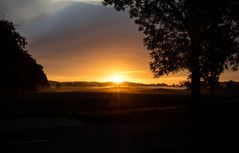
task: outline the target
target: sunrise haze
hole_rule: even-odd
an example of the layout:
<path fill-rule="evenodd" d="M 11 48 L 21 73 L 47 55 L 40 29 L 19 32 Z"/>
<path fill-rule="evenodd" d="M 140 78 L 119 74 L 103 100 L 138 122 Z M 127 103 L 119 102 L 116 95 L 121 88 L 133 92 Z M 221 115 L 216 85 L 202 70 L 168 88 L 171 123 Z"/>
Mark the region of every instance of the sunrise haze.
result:
<path fill-rule="evenodd" d="M 149 67 L 150 58 L 147 50 L 143 45 L 143 34 L 137 30 L 138 26 L 134 24 L 134 21 L 130 19 L 127 12 L 117 12 L 114 8 L 102 6 L 99 0 L 94 0 L 90 1 L 84 0 L 24 0 L 20 1 L 8 0 L 1 0 L 0 5 L 0 12 L 1 16 L 12 21 L 18 25 L 18 29 L 22 35 L 26 37 L 28 42 L 27 48 L 32 56 L 42 64 L 49 80 L 64 81 L 96 81 L 103 82 L 119 80 L 124 81 L 148 83 L 159 83 L 176 84 L 187 79 L 187 72 L 182 72 L 172 75 L 162 77 L 158 79 L 154 79 Z M 232 80 L 239 81 L 239 72 L 234 72 L 228 71 L 221 76 L 221 81 L 225 81 Z"/>

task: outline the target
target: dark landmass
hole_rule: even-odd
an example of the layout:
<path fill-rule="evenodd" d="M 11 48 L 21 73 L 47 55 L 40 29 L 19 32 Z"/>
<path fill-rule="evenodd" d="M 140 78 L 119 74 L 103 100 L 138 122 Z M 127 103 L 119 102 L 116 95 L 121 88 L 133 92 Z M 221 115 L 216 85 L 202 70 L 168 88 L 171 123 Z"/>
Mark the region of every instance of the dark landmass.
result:
<path fill-rule="evenodd" d="M 119 84 L 117 84 L 113 82 L 103 82 L 91 81 L 93 82 L 81 81 L 66 82 L 50 81 L 49 82 L 52 87 L 111 87 L 115 86 L 126 87 L 166 87 L 170 86 L 164 83 L 160 84 L 145 84 L 141 83 L 127 82 L 123 82 Z"/>
<path fill-rule="evenodd" d="M 169 85 L 165 83 L 152 84 L 148 84 L 131 82 L 123 82 L 119 84 L 117 84 L 113 82 L 100 82 L 94 81 L 90 82 L 84 81 L 79 81 L 65 82 L 53 81 L 49 81 L 51 87 L 57 87 L 55 88 L 62 87 L 116 87 L 114 86 L 123 87 L 161 87 L 181 87 L 185 88 L 187 87 L 187 83 L 191 83 L 186 81 L 178 84 Z M 216 88 L 239 88 L 239 82 L 231 81 L 227 81 L 223 82 L 218 82 Z M 202 89 L 203 88 L 208 86 L 205 85 L 204 87 L 203 85 L 206 83 L 202 82 Z"/>
<path fill-rule="evenodd" d="M 239 114 L 239 90 L 223 88 L 216 90 L 215 101 L 215 106 L 213 119 L 210 117 L 209 106 L 210 97 L 206 92 L 203 94 L 202 101 L 203 114 L 198 121 L 196 128 L 193 124 L 189 107 L 191 100 L 189 90 L 156 89 L 142 88 L 136 88 L 125 91 L 119 87 L 110 92 L 104 88 L 100 89 L 91 89 L 91 92 L 87 91 L 76 91 L 60 92 L 56 91 L 19 94 L 0 94 L 0 124 L 8 123 L 9 128 L 0 131 L 0 151 L 3 152 L 29 151 L 34 152 L 81 152 L 92 153 L 90 152 L 123 153 L 133 152 L 140 153 L 152 153 L 156 152 L 163 153 L 197 153 L 220 152 L 229 152 L 238 147 L 239 143 L 238 139 L 239 135 L 237 122 Z M 67 120 L 60 126 L 55 125 L 57 120 Z M 71 120 L 80 124 L 71 126 Z M 35 126 L 37 128 L 30 128 Z M 211 136 L 213 133 L 213 140 Z"/>

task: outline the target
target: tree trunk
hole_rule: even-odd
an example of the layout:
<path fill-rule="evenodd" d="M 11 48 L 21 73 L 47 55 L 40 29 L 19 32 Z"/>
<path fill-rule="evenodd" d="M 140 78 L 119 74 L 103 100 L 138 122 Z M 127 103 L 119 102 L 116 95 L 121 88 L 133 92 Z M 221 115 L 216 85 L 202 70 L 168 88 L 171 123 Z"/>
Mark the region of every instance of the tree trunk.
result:
<path fill-rule="evenodd" d="M 200 84 L 200 74 L 198 66 L 195 65 L 195 66 L 192 72 L 192 78 L 191 93 L 191 97 L 192 115 L 193 121 L 196 125 L 194 126 L 197 126 L 198 121 L 200 120 L 201 112 L 201 107 L 200 103 L 201 101 Z"/>
<path fill-rule="evenodd" d="M 192 84 L 191 86 L 191 90 L 192 106 L 194 112 L 195 110 L 195 113 L 199 113 L 200 109 L 201 94 L 200 91 L 200 79 L 201 77 L 200 72 L 199 59 L 200 51 L 198 49 L 197 45 L 193 45 L 195 46 L 192 46 L 192 63 L 191 61 L 192 66 L 191 75 L 192 73 L 191 80 Z"/>
<path fill-rule="evenodd" d="M 211 71 L 211 76 L 209 80 L 209 88 L 210 96 L 209 111 L 209 125 L 210 127 L 209 126 L 210 130 L 210 141 L 211 145 L 214 145 L 214 93 L 215 83 L 215 79 L 212 72 Z"/>
<path fill-rule="evenodd" d="M 214 101 L 214 86 L 215 86 L 214 82 L 214 78 L 211 78 L 209 83 L 210 97 L 210 105 L 211 111 L 213 109 Z"/>
<path fill-rule="evenodd" d="M 200 51 L 198 45 L 195 45 L 195 43 L 193 47 L 192 45 L 192 50 L 191 69 L 191 90 L 191 100 L 192 122 L 192 127 L 194 132 L 195 137 L 197 137 L 200 132 L 201 122 L 202 113 L 201 112 L 201 107 L 200 103 L 201 101 L 200 84 L 200 77 L 201 79 L 200 72 L 200 68 L 199 61 Z"/>
<path fill-rule="evenodd" d="M 200 75 L 198 71 L 199 70 L 194 70 L 192 73 L 192 82 L 191 91 L 192 105 L 196 107 L 197 105 L 197 108 L 200 104 L 201 97 L 200 88 Z"/>

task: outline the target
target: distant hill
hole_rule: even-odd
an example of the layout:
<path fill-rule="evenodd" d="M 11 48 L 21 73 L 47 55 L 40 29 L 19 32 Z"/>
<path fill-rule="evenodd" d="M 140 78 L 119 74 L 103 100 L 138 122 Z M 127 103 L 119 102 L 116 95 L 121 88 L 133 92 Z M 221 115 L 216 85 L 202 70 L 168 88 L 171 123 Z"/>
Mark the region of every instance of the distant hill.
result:
<path fill-rule="evenodd" d="M 127 82 L 123 82 L 119 84 L 117 84 L 113 82 L 95 82 L 97 81 L 89 82 L 82 81 L 66 82 L 50 81 L 49 82 L 52 88 L 53 87 L 112 87 L 116 86 L 125 87 L 166 87 L 170 86 L 164 83 L 160 84 L 145 84 L 141 83 Z"/>
<path fill-rule="evenodd" d="M 178 84 L 180 85 L 168 85 L 164 83 L 158 84 L 146 84 L 142 83 L 128 82 L 123 82 L 119 84 L 117 84 L 113 82 L 103 82 L 91 81 L 93 82 L 82 81 L 64 82 L 53 81 L 49 81 L 50 85 L 50 86 L 54 88 L 54 87 L 58 88 L 63 87 L 117 87 L 115 86 L 124 87 L 183 87 L 185 86 Z M 225 82 L 219 82 L 218 86 L 215 88 L 224 88 L 235 89 L 239 89 L 239 82 L 231 81 L 227 81 Z"/>
<path fill-rule="evenodd" d="M 219 83 L 221 87 L 234 88 L 238 88 L 239 90 L 239 82 L 237 82 L 230 80 L 232 81 L 222 82 Z"/>

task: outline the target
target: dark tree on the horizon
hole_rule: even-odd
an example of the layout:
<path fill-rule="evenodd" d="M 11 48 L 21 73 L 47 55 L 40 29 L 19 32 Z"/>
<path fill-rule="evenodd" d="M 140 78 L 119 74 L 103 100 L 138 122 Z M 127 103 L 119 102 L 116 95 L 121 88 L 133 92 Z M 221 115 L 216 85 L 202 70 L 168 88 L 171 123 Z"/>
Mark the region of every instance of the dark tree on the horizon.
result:
<path fill-rule="evenodd" d="M 239 0 L 173 0 L 104 0 L 103 5 L 113 5 L 116 10 L 125 10 L 129 11 L 130 17 L 134 19 L 135 23 L 139 25 L 139 31 L 142 31 L 145 35 L 144 44 L 147 48 L 152 59 L 150 63 L 150 67 L 156 78 L 183 70 L 186 70 L 190 72 L 191 84 L 191 93 L 193 104 L 196 109 L 200 101 L 200 81 L 207 80 L 213 86 L 213 80 L 217 80 L 224 69 L 233 68 L 235 71 L 239 64 L 238 39 L 238 28 L 239 22 L 238 17 L 239 11 Z"/>
<path fill-rule="evenodd" d="M 41 65 L 37 64 L 35 59 L 30 56 L 25 49 L 27 43 L 25 38 L 20 35 L 16 30 L 15 25 L 11 22 L 1 18 L 0 23 L 0 72 L 1 70 L 0 79 L 0 92 L 7 92 L 30 91 L 34 91 L 42 87 L 50 87 L 46 76 L 42 69 L 44 68 Z"/>

